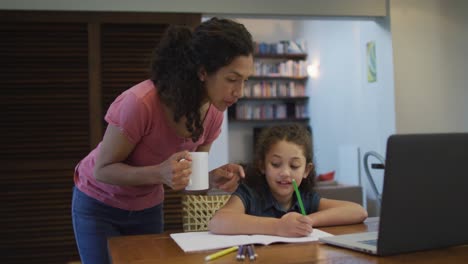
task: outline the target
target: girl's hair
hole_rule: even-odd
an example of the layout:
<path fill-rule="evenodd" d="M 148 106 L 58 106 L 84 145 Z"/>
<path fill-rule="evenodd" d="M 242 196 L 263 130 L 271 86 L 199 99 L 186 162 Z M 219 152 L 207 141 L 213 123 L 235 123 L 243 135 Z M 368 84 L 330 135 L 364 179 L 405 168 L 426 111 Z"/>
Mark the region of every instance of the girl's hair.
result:
<path fill-rule="evenodd" d="M 296 144 L 303 149 L 303 153 L 306 160 L 306 164 L 313 162 L 312 142 L 309 130 L 304 126 L 296 124 L 290 124 L 292 125 L 273 126 L 262 129 L 255 147 L 255 151 L 254 162 L 252 166 L 246 169 L 246 174 L 245 183 L 264 197 L 264 187 L 267 183 L 265 175 L 260 171 L 265 168 L 265 160 L 267 153 L 271 150 L 272 146 L 281 141 L 284 141 Z M 302 181 L 299 187 L 300 190 L 306 192 L 312 192 L 315 184 L 316 171 L 315 173 L 314 165 L 307 178 Z"/>
<path fill-rule="evenodd" d="M 169 26 L 154 53 L 151 68 L 151 79 L 158 88 L 158 93 L 163 103 L 172 109 L 174 121 L 178 122 L 184 115 L 187 119 L 186 124 L 187 129 L 192 135 L 192 140 L 196 142 L 203 132 L 202 119 L 200 115 L 201 104 L 206 95 L 206 91 L 203 83 L 197 75 L 202 68 L 210 75 L 215 73 L 221 68 L 229 64 L 239 56 L 248 56 L 254 52 L 252 36 L 243 25 L 232 20 L 226 19 L 220 19 L 216 17 L 202 23 L 192 31 L 189 27 L 181 26 Z"/>

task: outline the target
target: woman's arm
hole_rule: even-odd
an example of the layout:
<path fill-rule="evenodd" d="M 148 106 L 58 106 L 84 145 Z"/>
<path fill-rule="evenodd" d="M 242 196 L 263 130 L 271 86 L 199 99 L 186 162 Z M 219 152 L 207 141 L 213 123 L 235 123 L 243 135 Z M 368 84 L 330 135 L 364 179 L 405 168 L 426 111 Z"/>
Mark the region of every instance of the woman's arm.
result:
<path fill-rule="evenodd" d="M 167 160 L 159 164 L 148 166 L 133 166 L 123 163 L 135 147 L 126 137 L 119 128 L 113 125 L 109 124 L 102 141 L 99 153 L 97 155 L 94 171 L 94 175 L 97 180 L 103 182 L 116 185 L 123 185 L 132 186 L 163 183 L 176 190 L 184 188 L 187 185 L 191 171 L 191 165 L 188 159 L 188 152 L 186 151 L 176 153 Z M 186 161 L 180 161 L 183 157 Z"/>
<path fill-rule="evenodd" d="M 359 204 L 347 201 L 336 200 L 321 198 L 319 205 L 318 212 L 313 213 L 308 215 L 312 221 L 313 227 L 328 226 L 341 225 L 361 223 L 366 219 L 368 215 L 366 210 Z"/>
<path fill-rule="evenodd" d="M 259 234 L 285 236 L 293 237 L 306 236 L 312 232 L 312 228 L 310 219 L 297 213 L 291 213 L 285 214 L 282 218 L 262 217 L 249 215 L 244 213 L 245 209 L 241 200 L 237 195 L 232 195 L 226 204 L 213 216 L 208 225 L 208 229 L 212 232 L 218 234 Z"/>

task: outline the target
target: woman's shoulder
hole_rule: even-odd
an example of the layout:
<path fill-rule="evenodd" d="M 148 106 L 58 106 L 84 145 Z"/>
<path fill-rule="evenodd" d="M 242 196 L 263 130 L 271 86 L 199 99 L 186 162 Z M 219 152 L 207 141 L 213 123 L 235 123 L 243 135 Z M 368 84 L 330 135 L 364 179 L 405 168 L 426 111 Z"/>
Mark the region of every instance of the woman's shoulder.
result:
<path fill-rule="evenodd" d="M 153 82 L 154 81 L 147 79 L 149 80 L 145 80 L 135 85 L 126 91 L 133 94 L 138 98 L 145 98 L 149 96 L 152 96 L 156 94 L 156 88 Z"/>
<path fill-rule="evenodd" d="M 119 99 L 122 100 L 126 98 L 132 102 L 139 104 L 145 105 L 147 109 L 151 112 L 159 107 L 159 97 L 157 92 L 157 88 L 154 84 L 152 80 L 148 79 L 141 82 L 135 85 L 128 89 L 118 97 L 123 97 Z"/>

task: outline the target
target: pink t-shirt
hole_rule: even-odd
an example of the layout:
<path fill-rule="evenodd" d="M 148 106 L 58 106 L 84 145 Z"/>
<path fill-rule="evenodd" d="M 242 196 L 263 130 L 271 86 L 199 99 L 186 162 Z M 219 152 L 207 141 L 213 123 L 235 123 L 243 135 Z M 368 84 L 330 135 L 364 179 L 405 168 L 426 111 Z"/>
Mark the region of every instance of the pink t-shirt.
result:
<path fill-rule="evenodd" d="M 195 151 L 198 146 L 209 144 L 215 140 L 220 133 L 223 120 L 223 113 L 210 105 L 203 124 L 204 132 L 196 143 L 180 137 L 170 128 L 164 115 L 156 88 L 151 80 L 146 80 L 127 90 L 117 97 L 108 109 L 105 119 L 108 123 L 119 127 L 130 142 L 136 145 L 124 163 L 134 166 L 143 166 L 160 164 L 173 154 L 182 150 Z M 74 181 L 77 188 L 88 195 L 110 206 L 133 211 L 142 210 L 160 204 L 164 198 L 164 190 L 162 184 L 138 186 L 122 186 L 107 184 L 96 180 L 93 174 L 96 156 L 100 149 L 101 143 L 76 166 Z"/>

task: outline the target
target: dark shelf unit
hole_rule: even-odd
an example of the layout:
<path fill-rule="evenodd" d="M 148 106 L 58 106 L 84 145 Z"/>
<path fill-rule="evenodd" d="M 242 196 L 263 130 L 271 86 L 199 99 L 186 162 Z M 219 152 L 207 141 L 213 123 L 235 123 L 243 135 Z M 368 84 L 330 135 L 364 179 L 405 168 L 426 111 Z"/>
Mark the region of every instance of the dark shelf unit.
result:
<path fill-rule="evenodd" d="M 309 97 L 307 96 L 298 96 L 292 97 L 282 96 L 280 97 L 245 97 L 241 98 L 238 100 L 239 102 L 248 101 L 283 101 L 290 102 L 301 101 L 305 101 L 309 99 Z"/>
<path fill-rule="evenodd" d="M 289 119 L 230 119 L 230 122 L 245 123 L 260 123 L 258 122 L 265 123 L 276 123 L 299 122 L 301 123 L 310 121 L 309 120 L 309 118 L 295 118 L 291 119 L 287 118 Z"/>
<path fill-rule="evenodd" d="M 266 75 L 262 76 L 256 75 L 249 77 L 249 80 L 284 80 L 301 81 L 305 81 L 309 78 L 306 76 L 284 76 Z"/>
<path fill-rule="evenodd" d="M 304 60 L 307 58 L 307 54 L 305 53 L 279 53 L 275 54 L 269 53 L 256 53 L 258 54 L 254 54 L 254 58 L 261 59 L 280 59 L 287 60 L 289 59 L 294 60 Z"/>

